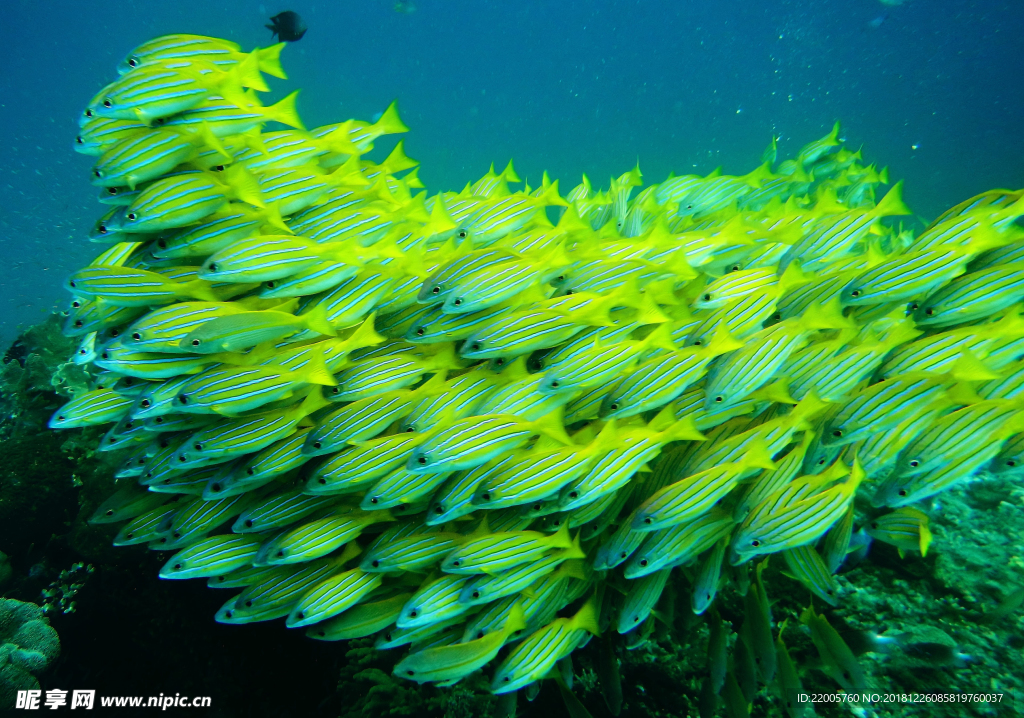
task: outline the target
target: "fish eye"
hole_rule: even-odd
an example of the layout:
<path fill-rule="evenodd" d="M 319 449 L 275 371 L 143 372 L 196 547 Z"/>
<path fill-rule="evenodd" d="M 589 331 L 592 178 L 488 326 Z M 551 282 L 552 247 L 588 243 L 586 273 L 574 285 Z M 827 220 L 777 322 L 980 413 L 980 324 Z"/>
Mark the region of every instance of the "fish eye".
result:
<path fill-rule="evenodd" d="M 193 448 L 197 451 L 202 451 L 204 446 L 200 443 L 195 443 Z"/>
<path fill-rule="evenodd" d="M 464 239 L 468 236 L 468 232 L 465 230 L 460 230 L 458 234 L 459 237 Z"/>
<path fill-rule="evenodd" d="M 730 270 L 731 271 L 735 272 L 740 270 L 740 265 L 736 264 L 731 267 Z"/>
<path fill-rule="evenodd" d="M 461 305 L 463 301 L 461 298 L 458 298 L 454 300 L 453 305 L 456 306 L 461 306 Z"/>
<path fill-rule="evenodd" d="M 1006 461 L 1006 465 L 1009 467 L 1014 467 L 1018 464 L 1017 463 L 1016 461 L 1011 459 Z"/>
<path fill-rule="evenodd" d="M 693 346 L 702 346 L 702 340 L 698 339 L 693 342 Z"/>
<path fill-rule="evenodd" d="M 256 474 L 256 470 L 252 467 L 248 467 L 246 471 L 247 475 L 252 476 Z"/>
<path fill-rule="evenodd" d="M 439 294 L 441 290 L 441 286 L 436 286 L 431 290 L 434 295 L 435 295 Z"/>
<path fill-rule="evenodd" d="M 148 408 L 152 405 L 149 399 L 144 399 L 140 402 L 140 406 L 143 408 Z"/>
<path fill-rule="evenodd" d="M 556 388 L 559 386 L 559 382 L 556 380 L 554 381 L 552 381 L 550 385 L 552 388 Z"/>
<path fill-rule="evenodd" d="M 276 287 L 276 282 L 272 280 L 267 282 L 266 283 L 267 288 L 272 289 Z M 212 266 L 211 264 L 211 271 L 215 271 Z"/>
<path fill-rule="evenodd" d="M 499 367 L 504 365 L 505 361 L 503 358 L 497 358 L 495 361 L 495 365 Z"/>
<path fill-rule="evenodd" d="M 81 320 L 77 320 L 73 323 L 75 327 L 78 328 L 82 327 L 85 323 Z"/>
<path fill-rule="evenodd" d="M 761 543 L 760 540 L 755 539 L 751 541 L 751 546 L 755 548 L 760 547 Z"/>
<path fill-rule="evenodd" d="M 318 483 L 325 485 L 327 482 L 326 478 L 321 477 L 319 478 L 318 479 Z"/>
<path fill-rule="evenodd" d="M 470 346 L 470 350 L 472 351 L 476 351 L 480 350 L 481 346 L 480 342 L 473 342 Z"/>
<path fill-rule="evenodd" d="M 251 519 L 247 519 L 244 523 L 244 524 L 247 528 L 251 528 L 254 524 L 253 520 Z"/>
<path fill-rule="evenodd" d="M 183 394 L 182 394 L 178 396 L 178 399 L 181 404 L 186 404 L 188 403 L 188 399 L 187 395 Z"/>
<path fill-rule="evenodd" d="M 128 59 L 127 64 L 132 68 L 133 68 L 137 67 L 139 63 L 137 59 L 134 57 Z"/>
<path fill-rule="evenodd" d="M 77 300 L 73 300 L 70 305 L 74 308 L 78 308 L 81 307 L 81 302 Z"/>
<path fill-rule="evenodd" d="M 370 503 L 375 505 L 375 504 L 379 503 L 379 498 L 375 496 L 370 498 Z"/>
<path fill-rule="evenodd" d="M 840 429 L 836 429 L 832 431 L 832 436 L 838 438 L 843 436 L 843 431 Z"/>
<path fill-rule="evenodd" d="M 167 245 L 167 243 L 165 239 L 158 239 L 156 242 L 157 246 L 162 249 L 166 249 Z"/>
<path fill-rule="evenodd" d="M 641 567 L 646 567 L 648 564 L 648 560 L 646 559 L 642 559 L 638 562 Z"/>
<path fill-rule="evenodd" d="M 579 494 L 578 491 L 573 491 L 569 493 L 569 497 L 573 499 L 578 498 Z"/>
<path fill-rule="evenodd" d="M 201 342 L 202 341 L 198 339 L 194 339 L 193 341 L 192 339 L 191 345 L 195 347 L 199 346 Z"/>
<path fill-rule="evenodd" d="M 312 445 L 314 449 L 318 449 L 322 448 L 322 442 L 318 441 L 313 443 Z"/>
<path fill-rule="evenodd" d="M 452 566 L 457 567 L 461 565 L 461 561 L 459 559 L 455 559 L 457 560 L 452 561 Z"/>
<path fill-rule="evenodd" d="M 103 173 L 101 170 L 95 169 L 93 171 L 93 175 L 97 178 L 101 178 L 103 177 Z"/>
<path fill-rule="evenodd" d="M 129 221 L 135 221 L 137 218 L 137 214 L 133 212 L 126 215 L 126 219 Z"/>
<path fill-rule="evenodd" d="M 74 280 L 69 280 L 69 287 L 74 288 L 76 287 L 76 284 Z"/>
<path fill-rule="evenodd" d="M 76 139 L 76 143 L 79 144 L 84 144 L 84 140 L 81 136 L 77 136 Z"/>
<path fill-rule="evenodd" d="M 425 335 L 425 329 L 421 327 L 416 329 L 416 335 L 421 337 Z"/>
<path fill-rule="evenodd" d="M 301 612 L 297 613 L 297 618 L 301 620 L 304 619 L 304 612 Z"/>
<path fill-rule="evenodd" d="M 120 335 L 120 331 L 117 329 L 112 329 L 110 332 L 110 336 L 115 338 Z"/>
<path fill-rule="evenodd" d="M 109 187 L 111 188 L 106 188 L 106 192 L 111 196 L 115 196 L 119 193 L 119 189 L 115 187 Z M 99 171 L 95 171 L 96 176 L 100 176 L 101 173 Z"/>
<path fill-rule="evenodd" d="M 173 568 L 177 570 L 179 570 L 182 568 L 182 564 L 180 563 L 176 563 Z"/>
<path fill-rule="evenodd" d="M 84 113 L 85 117 L 87 118 L 91 118 L 94 116 L 92 111 L 91 109 L 87 109 Z"/>
<path fill-rule="evenodd" d="M 413 618 L 415 618 L 418 614 L 418 609 L 414 609 L 409 612 L 409 616 Z"/>
<path fill-rule="evenodd" d="M 420 465 L 425 465 L 429 462 L 428 461 L 427 457 L 423 456 L 419 456 L 417 460 Z"/>
<path fill-rule="evenodd" d="M 920 465 L 920 461 L 916 459 L 909 461 L 909 463 L 910 467 L 915 468 L 919 466 Z"/>
<path fill-rule="evenodd" d="M 112 106 L 112 101 L 108 98 L 107 98 L 103 100 L 103 106 L 106 108 L 111 108 Z"/>
<path fill-rule="evenodd" d="M 933 316 L 934 314 L 934 309 L 932 308 L 928 308 L 924 311 L 927 316 Z"/>
<path fill-rule="evenodd" d="M 164 420 L 163 416 L 159 416 L 154 419 L 154 422 L 158 424 L 162 424 Z"/>
<path fill-rule="evenodd" d="M 565 276 L 564 274 L 557 277 L 556 276 L 556 281 L 561 282 L 565 280 Z"/>
<path fill-rule="evenodd" d="M 909 306 L 910 311 L 914 311 L 918 309 L 920 305 L 916 302 L 912 302 Z"/>
<path fill-rule="evenodd" d="M 220 172 L 224 171 L 226 166 L 222 165 L 218 165 L 213 167 L 213 171 Z"/>
<path fill-rule="evenodd" d="M 96 229 L 98 233 L 103 234 L 107 233 L 107 229 L 106 225 L 102 224 L 98 224 Z"/>
<path fill-rule="evenodd" d="M 214 272 L 218 271 L 217 270 L 217 265 L 216 263 L 213 263 L 209 264 L 209 271 Z"/>
<path fill-rule="evenodd" d="M 444 513 L 444 509 L 442 505 L 439 505 L 434 508 L 436 514 L 440 515 Z"/>
<path fill-rule="evenodd" d="M 142 337 L 141 333 L 136 332 L 132 334 L 132 339 L 136 341 L 141 341 Z"/>
<path fill-rule="evenodd" d="M 618 403 L 614 403 L 610 405 L 610 409 L 613 410 L 613 411 L 618 409 L 619 408 L 619 404 Z"/>
<path fill-rule="evenodd" d="M 714 400 L 717 403 L 721 403 L 724 401 L 724 397 L 720 396 L 716 396 Z"/>
<path fill-rule="evenodd" d="M 907 495 L 907 490 L 905 489 L 899 489 L 897 493 L 898 493 L 898 495 L 902 497 L 906 497 Z"/>
<path fill-rule="evenodd" d="M 645 517 L 644 522 L 647 526 L 648 525 L 652 524 L 652 519 L 649 517 Z"/>
<path fill-rule="evenodd" d="M 489 501 L 491 496 L 489 492 L 486 492 L 481 495 L 481 498 L 485 501 Z"/>
<path fill-rule="evenodd" d="M 712 299 L 712 295 L 709 293 L 705 293 L 703 296 L 703 301 L 709 301 Z"/>
<path fill-rule="evenodd" d="M 861 290 L 857 289 L 858 290 L 852 290 L 851 293 L 850 293 L 852 297 L 859 297 L 861 294 Z"/>
<path fill-rule="evenodd" d="M 371 562 L 371 566 L 374 568 L 378 568 L 380 564 L 379 560 L 374 560 Z"/>
<path fill-rule="evenodd" d="M 108 352 L 104 352 L 101 354 L 101 358 L 104 359 L 109 359 L 109 355 Z"/>
<path fill-rule="evenodd" d="M 575 291 L 571 289 L 567 289 L 565 293 L 565 296 L 571 296 L 574 292 Z"/>

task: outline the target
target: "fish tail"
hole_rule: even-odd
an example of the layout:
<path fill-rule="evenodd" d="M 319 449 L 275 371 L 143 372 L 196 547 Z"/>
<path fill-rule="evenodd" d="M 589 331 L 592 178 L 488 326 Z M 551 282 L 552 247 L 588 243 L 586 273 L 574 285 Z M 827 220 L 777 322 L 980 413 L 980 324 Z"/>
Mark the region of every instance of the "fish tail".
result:
<path fill-rule="evenodd" d="M 260 70 L 272 76 L 282 79 L 288 79 L 287 75 L 280 64 L 280 53 L 287 43 L 281 42 L 264 49 L 256 48 L 253 52 L 257 57 L 257 62 Z"/>
<path fill-rule="evenodd" d="M 347 161 L 336 169 L 331 174 L 327 176 L 327 180 L 333 184 L 338 185 L 350 185 L 365 186 L 370 184 L 363 174 L 359 164 L 359 155 L 352 155 Z"/>
<path fill-rule="evenodd" d="M 290 235 L 294 234 L 293 230 L 285 223 L 280 210 L 280 201 L 275 201 L 264 206 L 261 210 L 261 218 L 269 225 Z"/>
<path fill-rule="evenodd" d="M 254 53 L 250 53 L 245 58 L 229 71 L 228 82 L 236 82 L 243 87 L 251 88 L 261 92 L 268 92 L 270 88 L 266 84 L 260 73 L 260 69 L 258 63 L 258 56 Z"/>
<path fill-rule="evenodd" d="M 196 279 L 183 285 L 182 292 L 186 295 L 195 299 L 203 301 L 220 301 L 220 297 L 214 292 L 207 281 L 202 279 Z"/>
<path fill-rule="evenodd" d="M 328 386 L 337 386 L 337 381 L 326 365 L 322 353 L 311 352 L 310 364 L 306 369 L 304 379 L 307 383 Z"/>
<path fill-rule="evenodd" d="M 901 180 L 895 184 L 877 204 L 872 212 L 875 216 L 880 217 L 900 215 L 909 215 L 913 214 L 904 202 L 902 198 L 902 191 L 903 181 Z"/>
<path fill-rule="evenodd" d="M 276 121 L 297 129 L 306 130 L 297 112 L 296 100 L 300 90 L 296 90 L 277 103 L 269 107 L 263 109 L 263 113 L 266 119 Z"/>
<path fill-rule="evenodd" d="M 573 630 L 578 629 L 585 630 L 596 636 L 600 636 L 600 630 L 598 622 L 598 614 L 593 597 L 585 603 L 571 620 L 568 627 Z"/>
<path fill-rule="evenodd" d="M 262 198 L 262 194 L 256 177 L 243 166 L 239 165 L 230 165 L 223 173 L 225 183 L 229 186 L 237 198 L 258 208 L 265 208 L 265 204 Z"/>
<path fill-rule="evenodd" d="M 327 336 L 337 336 L 337 331 L 328 319 L 326 308 L 321 305 L 320 304 L 299 317 L 308 329 Z"/>
<path fill-rule="evenodd" d="M 381 164 L 381 166 L 387 174 L 393 174 L 417 166 L 419 162 L 408 157 L 404 151 L 404 140 L 400 140 L 392 151 L 388 156 Z"/>
<path fill-rule="evenodd" d="M 379 334 L 375 329 L 374 325 L 377 312 L 373 312 L 366 318 L 346 340 L 346 349 L 349 351 L 354 351 L 358 349 L 378 345 L 386 341 L 386 338 Z"/>
<path fill-rule="evenodd" d="M 571 446 L 575 444 L 565 431 L 563 420 L 563 407 L 560 406 L 548 414 L 541 418 L 531 422 L 534 430 L 566 445 Z"/>
<path fill-rule="evenodd" d="M 388 107 L 377 122 L 373 126 L 374 131 L 381 135 L 388 134 L 395 134 L 408 132 L 409 128 L 403 123 L 399 115 L 397 107 L 397 100 L 394 100 Z"/>

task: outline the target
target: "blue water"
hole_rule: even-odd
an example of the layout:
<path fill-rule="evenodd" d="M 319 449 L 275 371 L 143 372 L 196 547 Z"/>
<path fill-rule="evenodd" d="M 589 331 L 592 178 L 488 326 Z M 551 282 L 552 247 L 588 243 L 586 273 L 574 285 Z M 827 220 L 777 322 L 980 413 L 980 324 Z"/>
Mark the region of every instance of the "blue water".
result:
<path fill-rule="evenodd" d="M 37 321 L 66 296 L 60 286 L 65 276 L 101 251 L 84 237 L 101 210 L 86 178 L 92 159 L 71 151 L 78 113 L 95 91 L 115 77 L 115 64 L 136 44 L 163 33 L 186 32 L 231 38 L 246 47 L 271 44 L 265 18 L 289 8 L 304 16 L 310 31 L 284 54 L 288 88 L 304 87 L 299 109 L 309 126 L 351 118 L 371 119 L 396 97 L 410 132 L 406 152 L 423 162 L 421 176 L 431 190 L 456 189 L 512 156 L 521 175 L 536 183 L 545 168 L 568 190 L 585 171 L 597 184 L 638 162 L 648 182 L 662 181 L 668 173 L 752 170 L 773 133 L 780 136 L 780 158 L 827 131 L 838 118 L 850 146 L 864 145 L 865 160 L 889 166 L 892 178 L 906 178 L 906 199 L 925 219 L 986 188 L 1024 186 L 1024 92 L 1024 7 L 1017 1 L 913 0 L 894 8 L 869 0 L 826 2 L 549 1 L 415 0 L 415 13 L 400 13 L 389 0 L 305 2 L 284 5 L 236 0 L 161 0 L 102 2 L 91 0 L 4 0 L 0 13 L 0 337 L 9 342 L 19 325 Z M 286 83 L 274 81 L 278 97 Z"/>

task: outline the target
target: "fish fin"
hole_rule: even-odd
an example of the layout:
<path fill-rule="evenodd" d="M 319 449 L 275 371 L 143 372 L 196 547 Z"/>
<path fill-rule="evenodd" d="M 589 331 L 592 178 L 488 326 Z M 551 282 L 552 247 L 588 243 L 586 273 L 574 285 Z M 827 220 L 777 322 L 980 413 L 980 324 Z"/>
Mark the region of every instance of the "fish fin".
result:
<path fill-rule="evenodd" d="M 298 114 L 296 102 L 300 90 L 295 90 L 277 103 L 263 109 L 262 114 L 267 120 L 272 120 L 296 129 L 306 130 Z"/>
<path fill-rule="evenodd" d="M 233 161 L 233 157 L 224 147 L 220 141 L 212 131 L 208 123 L 204 120 L 200 122 L 200 127 L 197 133 L 198 138 L 204 145 L 214 150 L 229 162 Z"/>
<path fill-rule="evenodd" d="M 328 319 L 326 308 L 322 305 L 318 304 L 306 313 L 298 316 L 307 328 L 320 334 L 328 336 L 337 336 L 337 331 L 331 324 Z"/>
<path fill-rule="evenodd" d="M 919 547 L 922 557 L 926 557 L 928 549 L 932 541 L 933 537 L 927 522 L 927 517 L 919 526 Z"/>
<path fill-rule="evenodd" d="M 446 232 L 454 229 L 458 226 L 451 217 L 446 207 L 442 196 L 438 195 L 434 200 L 430 215 L 430 219 L 422 229 L 422 233 L 424 237 L 428 237 Z M 451 249 L 454 249 L 454 240 L 450 237 L 445 244 L 445 249 L 448 249 L 449 242 L 452 243 Z M 450 256 L 447 254 L 442 254 L 439 256 Z"/>
<path fill-rule="evenodd" d="M 659 442 L 681 441 L 685 440 L 700 441 L 706 440 L 706 436 L 697 429 L 692 416 L 688 415 L 667 425 L 660 431 Z M 653 418 L 651 423 L 653 424 L 664 415 L 663 422 L 674 418 L 674 409 L 670 403 Z"/>
<path fill-rule="evenodd" d="M 793 399 L 789 392 L 788 382 L 785 377 L 781 377 L 753 394 L 752 398 L 761 399 L 782 404 L 786 404 L 795 405 L 799 403 L 797 400 Z"/>
<path fill-rule="evenodd" d="M 282 42 L 263 49 L 257 48 L 252 51 L 257 57 L 257 62 L 260 70 L 272 76 L 282 79 L 288 79 L 287 75 L 284 71 L 280 63 L 280 53 L 287 43 Z"/>
<path fill-rule="evenodd" d="M 639 304 L 637 308 L 637 315 L 633 322 L 643 325 L 652 324 L 664 324 L 670 322 L 670 318 L 662 312 L 658 304 L 650 293 L 644 292 L 641 296 Z"/>
<path fill-rule="evenodd" d="M 428 380 L 418 387 L 412 392 L 417 398 L 435 395 L 443 392 L 446 388 L 447 370 L 442 369 L 431 376 Z"/>

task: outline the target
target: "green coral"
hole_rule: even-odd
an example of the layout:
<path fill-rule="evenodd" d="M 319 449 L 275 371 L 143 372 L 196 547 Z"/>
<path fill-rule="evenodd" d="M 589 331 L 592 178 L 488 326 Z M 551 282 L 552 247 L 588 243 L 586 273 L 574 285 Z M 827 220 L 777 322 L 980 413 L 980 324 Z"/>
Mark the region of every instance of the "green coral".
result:
<path fill-rule="evenodd" d="M 18 690 L 39 689 L 39 683 L 34 675 L 45 669 L 60 654 L 60 643 L 56 630 L 50 625 L 41 608 L 35 604 L 9 599 L 0 599 L 0 707 L 10 707 L 14 705 Z"/>

